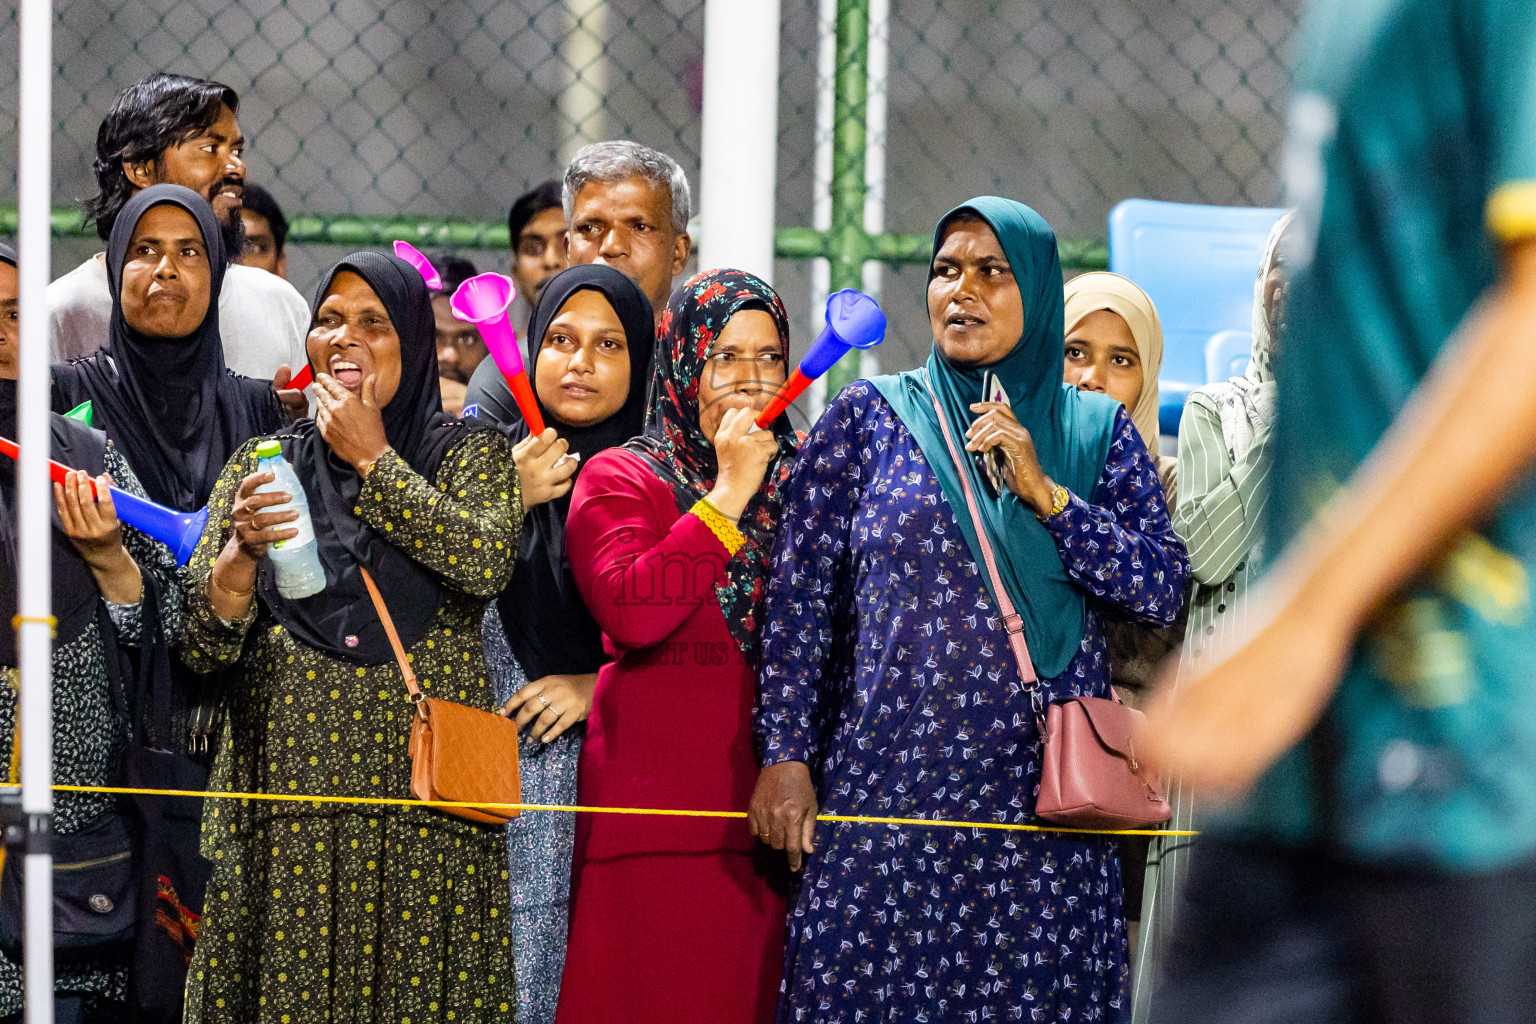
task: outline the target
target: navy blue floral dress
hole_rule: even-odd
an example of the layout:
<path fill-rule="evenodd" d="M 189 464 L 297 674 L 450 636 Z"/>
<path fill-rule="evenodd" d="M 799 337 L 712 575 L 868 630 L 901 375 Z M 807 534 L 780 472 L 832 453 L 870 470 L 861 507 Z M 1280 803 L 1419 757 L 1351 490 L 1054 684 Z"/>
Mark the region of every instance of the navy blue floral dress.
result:
<path fill-rule="evenodd" d="M 1110 692 L 1103 616 L 1166 626 L 1179 611 L 1188 568 L 1184 549 L 1171 528 L 1154 466 L 1123 410 L 1090 506 L 1078 496 L 1049 524 L 1070 575 L 1091 597 L 1081 649 L 1061 676 L 1043 682 L 1038 699 L 1024 688 L 985 583 L 923 452 L 880 394 L 862 380 L 838 395 L 803 445 L 785 505 L 767 604 L 757 725 L 764 765 L 802 759 L 813 769 L 823 813 L 1030 822 L 1040 776 L 1037 701 Z M 1130 1017 L 1120 868 L 1112 840 L 957 828 L 932 829 L 823 822 L 790 919 L 781 1022 L 1123 1021 Z"/>

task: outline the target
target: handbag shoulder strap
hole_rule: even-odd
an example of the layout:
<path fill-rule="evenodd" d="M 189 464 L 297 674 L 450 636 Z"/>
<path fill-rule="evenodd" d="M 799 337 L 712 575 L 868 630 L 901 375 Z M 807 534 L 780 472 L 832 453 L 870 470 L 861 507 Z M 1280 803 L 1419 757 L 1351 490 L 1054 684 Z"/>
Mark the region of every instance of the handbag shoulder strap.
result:
<path fill-rule="evenodd" d="M 937 396 L 930 390 L 929 394 L 950 455 L 961 483 L 967 507 L 1005 628 L 1022 680 L 1027 684 L 1037 682 L 1038 676 L 1034 669 L 1023 631 L 1023 620 L 1016 610 L 1002 582 L 988 534 L 982 521 L 967 469 Z"/>
<path fill-rule="evenodd" d="M 388 637 L 396 659 L 413 703 L 423 700 L 423 695 L 387 608 L 371 575 L 365 567 L 360 567 L 360 571 L 374 606 Z"/>

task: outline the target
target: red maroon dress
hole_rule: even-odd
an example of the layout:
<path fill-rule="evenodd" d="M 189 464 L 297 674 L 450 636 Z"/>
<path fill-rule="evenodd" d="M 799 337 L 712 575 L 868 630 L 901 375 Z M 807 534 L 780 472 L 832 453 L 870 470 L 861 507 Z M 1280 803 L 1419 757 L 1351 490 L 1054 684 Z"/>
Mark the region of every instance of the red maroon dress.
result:
<path fill-rule="evenodd" d="M 723 578 L 728 551 L 705 523 L 693 514 L 680 514 L 672 491 L 639 456 L 611 448 L 584 467 L 574 491 L 566 535 L 573 575 L 614 659 L 600 670 L 578 771 L 579 800 L 583 805 L 745 811 L 758 776 L 750 720 L 758 680 L 726 626 L 714 588 Z M 570 937 L 556 1024 L 771 1022 L 778 996 L 785 934 L 787 877 L 782 856 L 752 839 L 744 819 L 698 819 L 581 814 L 576 821 Z"/>

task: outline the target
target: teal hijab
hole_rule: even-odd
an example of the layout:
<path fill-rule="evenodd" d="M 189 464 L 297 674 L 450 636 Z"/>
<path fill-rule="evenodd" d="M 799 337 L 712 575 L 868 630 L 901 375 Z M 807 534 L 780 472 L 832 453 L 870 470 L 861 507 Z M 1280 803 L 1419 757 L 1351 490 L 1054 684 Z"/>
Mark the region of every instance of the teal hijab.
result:
<path fill-rule="evenodd" d="M 985 565 L 957 470 L 950 456 L 929 393 L 936 395 L 958 446 L 975 416 L 968 407 L 982 400 L 983 377 L 989 371 L 997 373 L 1020 423 L 1031 433 L 1044 473 L 1076 495 L 1090 500 L 1108 455 L 1120 404 L 1103 395 L 1083 392 L 1063 383 L 1064 290 L 1055 234 L 1039 213 L 1020 203 L 990 195 L 973 199 L 946 214 L 935 231 L 933 251 L 936 257 L 946 228 L 963 211 L 974 212 L 993 228 L 1014 274 L 1024 306 L 1025 332 L 1005 358 L 982 368 L 963 369 L 949 363 L 935 344 L 924 368 L 872 379 L 874 384 L 912 434 L 939 481 L 978 566 Z M 1023 621 L 1025 636 L 1038 677 L 1051 680 L 1064 672 L 1081 645 L 1086 618 L 1086 595 L 1067 575 L 1053 538 L 1022 501 L 1008 491 L 992 499 L 975 458 L 961 453 L 998 566 L 1000 578 Z"/>

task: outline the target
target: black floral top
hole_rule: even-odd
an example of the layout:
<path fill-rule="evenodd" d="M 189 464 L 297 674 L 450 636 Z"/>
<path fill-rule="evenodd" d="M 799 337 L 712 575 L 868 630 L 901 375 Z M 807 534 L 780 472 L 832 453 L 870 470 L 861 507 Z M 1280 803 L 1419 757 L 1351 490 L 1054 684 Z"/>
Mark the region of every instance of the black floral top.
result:
<path fill-rule="evenodd" d="M 125 732 L 117 716 L 106 668 L 106 651 L 100 631 L 89 628 L 74 640 L 55 648 L 52 657 L 53 701 L 53 771 L 55 784 L 91 786 L 121 786 L 120 763 Z M 160 619 L 169 643 L 174 643 L 181 629 L 183 605 L 175 561 L 165 546 L 131 528 L 123 528 L 123 545 L 158 591 Z M 58 967 L 56 986 L 59 991 L 86 992 L 113 999 L 126 998 L 127 963 L 102 961 Z M 55 794 L 52 829 L 63 836 L 77 831 L 111 808 L 115 798 L 106 794 L 61 792 Z M 16 725 L 19 678 L 15 668 L 2 669 L 6 685 L 0 687 L 0 760 L 10 765 Z M 142 641 L 142 601 L 135 605 L 107 605 L 119 645 L 134 647 Z M 22 968 L 0 953 L 0 1017 L 21 1011 L 22 1007 Z M 143 496 L 142 486 L 122 455 L 109 443 L 104 454 L 104 467 L 121 489 Z"/>

